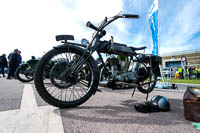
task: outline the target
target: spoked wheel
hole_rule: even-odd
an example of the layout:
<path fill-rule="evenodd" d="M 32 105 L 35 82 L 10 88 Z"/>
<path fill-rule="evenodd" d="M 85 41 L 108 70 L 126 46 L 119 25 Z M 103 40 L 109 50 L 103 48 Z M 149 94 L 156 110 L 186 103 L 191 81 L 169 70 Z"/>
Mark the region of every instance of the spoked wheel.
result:
<path fill-rule="evenodd" d="M 100 74 L 100 81 L 107 80 L 108 80 L 111 75 L 111 73 L 109 73 L 109 69 L 110 69 L 108 65 L 105 66 L 107 67 L 103 67 L 103 65 L 101 65 L 99 66 Z"/>
<path fill-rule="evenodd" d="M 141 82 L 139 82 L 139 85 L 138 90 L 141 92 L 146 94 L 152 92 L 156 84 L 157 80 L 157 75 L 156 77 L 155 73 L 152 73 L 152 75 L 148 77 L 145 81 Z"/>
<path fill-rule="evenodd" d="M 22 65 L 18 67 L 15 73 L 16 78 L 20 81 L 23 82 L 29 82 L 33 80 L 33 72 L 34 70 L 28 65 Z"/>
<path fill-rule="evenodd" d="M 66 49 L 54 49 L 50 51 L 45 55 L 42 58 L 37 65 L 35 72 L 34 79 L 35 86 L 40 96 L 48 103 L 54 106 L 64 108 L 68 108 L 75 107 L 87 101 L 96 90 L 98 86 L 99 76 L 99 72 L 96 64 L 93 58 L 89 57 L 88 58 L 84 55 L 84 51 L 79 48 L 70 46 Z M 86 62 L 80 65 L 82 61 Z"/>

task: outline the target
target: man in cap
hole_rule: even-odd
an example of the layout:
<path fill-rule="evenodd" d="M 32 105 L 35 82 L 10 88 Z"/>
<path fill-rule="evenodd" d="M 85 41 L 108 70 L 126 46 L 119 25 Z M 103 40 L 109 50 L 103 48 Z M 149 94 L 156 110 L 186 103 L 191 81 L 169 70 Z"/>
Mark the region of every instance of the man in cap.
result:
<path fill-rule="evenodd" d="M 18 62 L 18 54 L 19 50 L 17 49 L 16 49 L 11 53 L 10 53 L 8 57 L 9 63 L 8 62 L 9 65 L 8 70 L 8 74 L 7 79 L 12 79 L 14 76 L 14 74 L 17 68 Z"/>

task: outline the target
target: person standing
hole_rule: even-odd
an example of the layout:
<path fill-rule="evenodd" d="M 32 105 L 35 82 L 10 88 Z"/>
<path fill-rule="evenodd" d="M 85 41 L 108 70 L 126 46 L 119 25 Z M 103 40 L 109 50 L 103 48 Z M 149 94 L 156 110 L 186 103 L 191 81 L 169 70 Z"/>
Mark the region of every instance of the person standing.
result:
<path fill-rule="evenodd" d="M 184 74 L 184 70 L 181 66 L 180 68 L 179 66 L 178 71 L 180 75 L 180 79 L 184 79 L 183 72 Z"/>
<path fill-rule="evenodd" d="M 17 59 L 16 70 L 18 68 L 22 61 L 21 53 L 22 52 L 18 50 L 17 53 L 18 55 Z M 15 77 L 16 75 L 15 71 L 16 72 L 15 70 L 14 75 L 15 80 L 17 78 Z"/>
<path fill-rule="evenodd" d="M 2 54 L 2 56 L 0 56 L 0 74 L 4 75 L 2 76 L 5 77 L 4 70 L 4 68 L 8 66 L 8 63 L 6 58 L 6 54 Z"/>
<path fill-rule="evenodd" d="M 18 51 L 17 54 L 18 54 L 17 63 L 17 68 L 21 63 L 22 61 L 21 52 L 22 51 Z"/>
<path fill-rule="evenodd" d="M 8 57 L 9 63 L 8 62 L 9 65 L 8 70 L 8 74 L 7 79 L 12 79 L 14 76 L 14 74 L 17 68 L 18 60 L 18 54 L 19 50 L 17 49 L 15 49 L 14 52 L 10 53 Z"/>
<path fill-rule="evenodd" d="M 188 72 L 189 70 L 189 79 L 192 79 L 192 74 L 193 72 L 192 67 L 189 67 Z"/>

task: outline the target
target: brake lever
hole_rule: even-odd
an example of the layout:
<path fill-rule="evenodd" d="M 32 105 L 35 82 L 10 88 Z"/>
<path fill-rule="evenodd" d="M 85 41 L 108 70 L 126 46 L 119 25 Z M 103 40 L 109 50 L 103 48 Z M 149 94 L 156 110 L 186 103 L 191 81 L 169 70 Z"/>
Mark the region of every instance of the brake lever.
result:
<path fill-rule="evenodd" d="M 107 17 L 105 17 L 105 22 L 107 22 Z"/>

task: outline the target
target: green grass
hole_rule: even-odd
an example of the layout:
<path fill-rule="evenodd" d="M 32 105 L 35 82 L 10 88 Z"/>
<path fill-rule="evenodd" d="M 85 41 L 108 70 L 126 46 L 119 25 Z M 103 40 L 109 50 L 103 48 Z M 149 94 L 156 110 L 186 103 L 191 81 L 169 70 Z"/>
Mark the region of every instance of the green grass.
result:
<path fill-rule="evenodd" d="M 175 83 L 180 83 L 193 84 L 200 84 L 200 79 L 179 79 L 171 78 L 171 80 L 170 82 L 170 78 L 166 80 L 166 82 Z M 162 82 L 162 80 L 159 81 Z"/>

